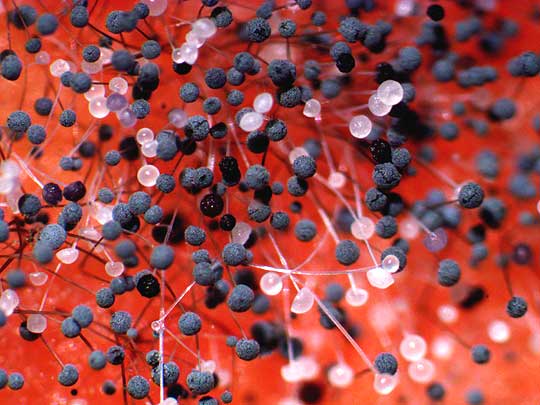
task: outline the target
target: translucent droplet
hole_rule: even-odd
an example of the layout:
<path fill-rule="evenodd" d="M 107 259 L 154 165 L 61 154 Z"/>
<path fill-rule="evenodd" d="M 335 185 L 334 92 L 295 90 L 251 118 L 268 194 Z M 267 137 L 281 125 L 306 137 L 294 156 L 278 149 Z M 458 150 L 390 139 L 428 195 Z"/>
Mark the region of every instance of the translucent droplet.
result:
<path fill-rule="evenodd" d="M 266 295 L 273 296 L 277 295 L 281 292 L 283 287 L 283 283 L 281 277 L 277 273 L 271 272 L 267 272 L 261 277 L 260 281 L 260 285 L 261 289 Z"/>
<path fill-rule="evenodd" d="M 173 52 L 173 61 L 176 56 L 176 60 L 175 61 L 176 63 L 180 63 L 184 62 L 193 65 L 196 61 L 198 57 L 198 50 L 197 46 L 185 43 L 179 48 L 176 54 L 176 48 Z"/>
<path fill-rule="evenodd" d="M 12 314 L 15 309 L 19 304 L 19 298 L 15 291 L 10 289 L 5 289 L 2 293 L 0 297 L 0 309 L 8 318 Z"/>
<path fill-rule="evenodd" d="M 262 126 L 264 119 L 261 113 L 255 112 L 247 112 L 241 117 L 239 125 L 241 129 L 247 132 L 251 132 L 257 130 Z"/>
<path fill-rule="evenodd" d="M 389 254 L 382 261 L 382 266 L 381 264 L 382 269 L 390 273 L 395 273 L 399 268 L 400 263 L 398 258 L 394 255 Z"/>
<path fill-rule="evenodd" d="M 313 294 L 309 288 L 305 287 L 300 289 L 293 300 L 291 307 L 291 312 L 298 314 L 302 314 L 308 312 L 313 306 L 314 302 L 314 298 Z"/>
<path fill-rule="evenodd" d="M 37 286 L 41 286 L 45 284 L 47 282 L 48 278 L 48 274 L 44 272 L 33 272 L 29 274 L 29 280 L 32 285 Z"/>
<path fill-rule="evenodd" d="M 157 154 L 157 148 L 158 144 L 156 140 L 152 140 L 152 141 L 144 143 L 141 147 L 142 154 L 146 157 L 151 158 L 155 157 Z"/>
<path fill-rule="evenodd" d="M 196 47 L 199 48 L 203 46 L 205 42 L 205 39 L 199 36 L 194 32 L 190 31 L 186 33 L 185 37 L 186 43 L 187 43 Z"/>
<path fill-rule="evenodd" d="M 153 140 L 154 140 L 154 133 L 151 129 L 147 128 L 142 128 L 140 129 L 139 129 L 136 135 L 136 139 L 139 144 L 142 145 Z"/>
<path fill-rule="evenodd" d="M 30 314 L 27 318 L 27 322 L 26 326 L 29 331 L 33 333 L 39 333 L 37 334 L 44 332 L 47 327 L 47 320 L 43 315 L 39 314 Z"/>
<path fill-rule="evenodd" d="M 441 305 L 437 310 L 437 314 L 440 320 L 445 323 L 450 324 L 456 322 L 459 314 L 457 308 L 451 305 Z"/>
<path fill-rule="evenodd" d="M 161 15 L 166 11 L 168 4 L 168 0 L 141 0 L 141 2 L 147 5 L 149 9 L 149 15 L 152 16 L 157 16 Z"/>
<path fill-rule="evenodd" d="M 5 195 L 7 195 L 11 193 L 18 184 L 19 183 L 15 180 L 11 178 L 5 176 L 1 176 L 0 179 L 0 194 Z"/>
<path fill-rule="evenodd" d="M 113 52 L 111 49 L 103 47 L 100 47 L 100 60 L 102 64 L 109 64 L 111 61 L 112 56 Z"/>
<path fill-rule="evenodd" d="M 345 185 L 346 181 L 346 177 L 343 173 L 336 171 L 332 171 L 334 172 L 331 172 L 328 178 L 328 182 L 330 186 L 336 189 L 340 189 L 341 188 Z"/>
<path fill-rule="evenodd" d="M 109 82 L 109 89 L 113 92 L 117 93 L 121 95 L 125 95 L 127 93 L 128 89 L 129 88 L 128 83 L 124 78 L 120 77 L 113 77 Z"/>
<path fill-rule="evenodd" d="M 271 94 L 266 92 L 265 93 L 261 93 L 256 96 L 254 100 L 253 105 L 254 109 L 257 113 L 264 114 L 268 112 L 272 109 L 273 103 L 273 98 Z"/>
<path fill-rule="evenodd" d="M 41 51 L 36 54 L 35 59 L 36 63 L 40 65 L 46 65 L 50 63 L 50 54 L 45 51 Z"/>
<path fill-rule="evenodd" d="M 130 128 L 134 126 L 137 122 L 137 119 L 135 113 L 130 109 L 132 108 L 126 108 L 121 111 L 116 113 L 117 116 L 121 125 L 125 128 Z"/>
<path fill-rule="evenodd" d="M 105 86 L 100 84 L 93 84 L 90 89 L 86 92 L 85 91 L 84 96 L 87 101 L 91 101 L 95 98 L 101 97 L 99 98 L 101 98 L 105 96 Z"/>
<path fill-rule="evenodd" d="M 418 223 L 418 221 L 411 217 L 405 218 L 400 222 L 399 230 L 402 237 L 409 240 L 415 239 L 418 235 L 420 230 Z"/>
<path fill-rule="evenodd" d="M 241 244 L 243 245 L 249 239 L 252 229 L 250 225 L 244 222 L 237 222 L 235 226 L 232 230 L 231 232 L 232 242 Z"/>
<path fill-rule="evenodd" d="M 200 37 L 207 39 L 211 37 L 216 33 L 217 29 L 216 25 L 212 19 L 206 18 L 201 18 L 197 20 L 192 24 L 192 29 L 195 34 Z"/>
<path fill-rule="evenodd" d="M 156 166 L 150 165 L 144 165 L 138 170 L 137 174 L 137 178 L 140 184 L 146 187 L 153 187 L 156 183 L 158 177 L 160 173 Z"/>
<path fill-rule="evenodd" d="M 351 232 L 354 237 L 358 239 L 366 239 L 366 240 L 371 238 L 375 231 L 375 226 L 372 220 L 366 216 L 362 216 L 355 221 L 351 224 Z"/>
<path fill-rule="evenodd" d="M 403 98 L 404 93 L 403 88 L 400 83 L 394 80 L 387 80 L 382 83 L 379 86 L 376 93 L 379 99 L 385 104 L 391 106 L 398 104 Z"/>
<path fill-rule="evenodd" d="M 300 364 L 293 360 L 292 361 L 282 366 L 280 372 L 283 379 L 287 382 L 293 383 L 301 381 L 303 377 L 303 371 Z"/>
<path fill-rule="evenodd" d="M 183 50 L 182 52 L 181 48 L 174 48 L 171 53 L 172 60 L 176 63 L 178 63 L 179 64 L 184 62 L 185 60 L 184 61 Z"/>
<path fill-rule="evenodd" d="M 351 287 L 347 290 L 345 295 L 345 299 L 348 304 L 353 307 L 359 307 L 365 304 L 369 297 L 369 293 L 364 289 Z"/>
<path fill-rule="evenodd" d="M 436 358 L 446 360 L 450 359 L 453 354 L 454 348 L 454 343 L 452 339 L 447 336 L 437 336 L 433 341 L 431 345 L 431 351 Z"/>
<path fill-rule="evenodd" d="M 188 119 L 188 115 L 187 114 L 184 110 L 176 108 L 178 109 L 176 109 L 171 110 L 168 114 L 168 119 L 171 124 L 177 128 L 183 128 L 186 124 Z"/>
<path fill-rule="evenodd" d="M 81 63 L 81 70 L 85 73 L 89 74 L 90 75 L 99 73 L 103 69 L 101 60 L 99 60 L 95 62 L 91 62 L 83 61 Z"/>
<path fill-rule="evenodd" d="M 412 362 L 417 361 L 421 359 L 425 356 L 427 350 L 427 346 L 425 341 L 422 337 L 418 335 L 411 334 L 404 337 L 400 344 L 400 352 L 403 357 L 407 360 Z"/>
<path fill-rule="evenodd" d="M 115 112 L 120 111 L 127 107 L 128 106 L 128 102 L 126 98 L 122 95 L 117 93 L 113 93 L 107 97 L 107 100 L 106 105 L 109 110 Z"/>
<path fill-rule="evenodd" d="M 349 130 L 353 137 L 360 139 L 366 138 L 370 133 L 372 129 L 372 122 L 367 116 L 363 115 L 359 115 L 352 118 L 349 124 Z"/>
<path fill-rule="evenodd" d="M 102 225 L 112 220 L 112 207 L 107 206 L 100 204 L 97 208 L 94 217 L 99 224 Z"/>
<path fill-rule="evenodd" d="M 108 275 L 112 277 L 117 277 L 123 274 L 125 268 L 123 263 L 121 262 L 116 262 L 110 261 L 105 264 L 105 270 Z"/>
<path fill-rule="evenodd" d="M 398 0 L 395 4 L 395 12 L 396 16 L 403 17 L 411 16 L 415 9 L 416 4 L 414 0 Z"/>
<path fill-rule="evenodd" d="M 296 360 L 300 367 L 302 374 L 304 380 L 310 380 L 316 377 L 320 371 L 320 367 L 318 362 L 311 357 L 306 357 L 302 356 Z"/>
<path fill-rule="evenodd" d="M 393 375 L 385 374 L 375 374 L 373 386 L 376 392 L 381 395 L 387 395 L 391 393 L 396 387 L 398 382 L 398 378 L 397 374 Z"/>
<path fill-rule="evenodd" d="M 14 179 L 19 177 L 21 171 L 19 166 L 15 161 L 8 159 L 9 160 L 4 160 L 0 165 L 0 171 L 2 174 L 2 176 L 10 179 Z"/>
<path fill-rule="evenodd" d="M 75 262 L 78 258 L 79 254 L 79 250 L 75 248 L 66 248 L 59 250 L 56 254 L 57 259 L 62 263 L 65 264 L 71 264 Z"/>
<path fill-rule="evenodd" d="M 329 382 L 332 386 L 340 388 L 344 388 L 350 386 L 354 379 L 354 373 L 350 366 L 344 363 L 339 363 L 330 367 L 327 374 Z"/>
<path fill-rule="evenodd" d="M 370 285 L 376 288 L 385 289 L 389 287 L 394 283 L 394 279 L 391 273 L 384 270 L 380 267 L 375 267 L 377 268 L 372 269 L 367 272 L 367 279 Z"/>
<path fill-rule="evenodd" d="M 419 361 L 411 363 L 408 368 L 408 373 L 411 379 L 416 382 L 421 383 L 427 383 L 431 381 L 434 377 L 435 369 L 434 364 L 430 360 L 426 359 L 420 359 Z"/>
<path fill-rule="evenodd" d="M 49 70 L 53 77 L 59 77 L 64 73 L 70 70 L 70 66 L 68 62 L 62 59 L 58 59 L 51 63 Z"/>
<path fill-rule="evenodd" d="M 309 118 L 314 118 L 320 116 L 321 110 L 321 105 L 319 101 L 315 99 L 310 99 L 308 100 L 307 100 L 303 110 L 303 115 Z"/>
<path fill-rule="evenodd" d="M 488 326 L 488 335 L 493 342 L 498 343 L 502 343 L 507 342 L 510 338 L 510 329 L 507 323 L 503 321 L 499 320 L 493 320 Z"/>
<path fill-rule="evenodd" d="M 372 95 L 371 95 L 368 101 L 368 107 L 371 112 L 373 115 L 381 117 L 387 115 L 390 111 L 392 107 L 391 105 L 388 105 L 383 102 L 377 95 L 378 94 L 374 94 Z"/>
<path fill-rule="evenodd" d="M 437 252 L 445 248 L 447 244 L 448 240 L 446 231 L 442 228 L 438 228 L 433 231 L 427 234 L 423 241 L 424 246 L 431 252 Z"/>
<path fill-rule="evenodd" d="M 90 113 L 94 118 L 98 118 L 98 119 L 106 117 L 109 113 L 109 110 L 106 105 L 107 99 L 104 97 L 98 97 L 94 98 L 89 102 L 88 107 Z"/>

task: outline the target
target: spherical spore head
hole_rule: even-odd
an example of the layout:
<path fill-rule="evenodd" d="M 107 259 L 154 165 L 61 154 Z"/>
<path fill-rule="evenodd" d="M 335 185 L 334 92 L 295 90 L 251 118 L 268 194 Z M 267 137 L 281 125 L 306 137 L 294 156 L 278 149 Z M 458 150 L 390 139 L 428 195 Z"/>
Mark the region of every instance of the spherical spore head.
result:
<path fill-rule="evenodd" d="M 234 287 L 228 299 L 227 303 L 230 309 L 234 312 L 244 312 L 250 309 L 253 303 L 255 296 L 253 291 L 250 287 L 240 284 Z"/>
<path fill-rule="evenodd" d="M 438 273 L 438 283 L 443 286 L 448 287 L 455 285 L 460 279 L 461 275 L 461 271 L 459 265 L 454 260 L 450 259 L 445 259 L 439 262 Z"/>
<path fill-rule="evenodd" d="M 186 379 L 186 383 L 188 387 L 194 394 L 199 395 L 207 394 L 209 392 L 213 389 L 215 384 L 215 380 L 213 374 L 209 372 L 196 370 L 192 370 L 188 375 Z"/>
<path fill-rule="evenodd" d="M 193 312 L 187 312 L 182 314 L 178 322 L 178 326 L 183 335 L 190 336 L 197 334 L 200 331 L 202 326 L 202 322 L 200 316 Z"/>
<path fill-rule="evenodd" d="M 390 353 L 379 353 L 375 359 L 374 364 L 375 367 L 379 373 L 384 374 L 394 375 L 397 371 L 398 367 L 398 362 L 394 355 Z"/>
<path fill-rule="evenodd" d="M 238 340 L 235 346 L 235 352 L 239 358 L 246 361 L 250 361 L 254 359 L 259 355 L 260 349 L 260 345 L 256 340 L 243 338 Z"/>
<path fill-rule="evenodd" d="M 335 256 L 338 262 L 346 266 L 354 264 L 358 259 L 360 255 L 360 251 L 358 245 L 354 241 L 350 240 L 341 240 L 337 245 L 335 249 Z"/>
<path fill-rule="evenodd" d="M 150 387 L 149 383 L 147 379 L 139 375 L 135 375 L 129 379 L 127 385 L 126 389 L 128 393 L 132 398 L 137 399 L 142 399 L 146 397 L 149 393 Z"/>
<path fill-rule="evenodd" d="M 471 355 L 474 362 L 478 364 L 484 364 L 488 362 L 489 362 L 491 355 L 490 350 L 484 345 L 480 344 L 472 347 L 471 351 Z"/>
<path fill-rule="evenodd" d="M 528 309 L 528 305 L 524 298 L 517 296 L 513 296 L 508 302 L 506 307 L 506 311 L 509 316 L 513 318 L 519 318 L 525 315 Z"/>
<path fill-rule="evenodd" d="M 62 385 L 67 387 L 74 385 L 78 381 L 79 377 L 79 373 L 77 369 L 74 365 L 70 364 L 66 364 L 58 375 L 58 382 Z"/>
<path fill-rule="evenodd" d="M 484 199 L 484 192 L 480 185 L 474 182 L 470 182 L 462 186 L 459 190 L 458 197 L 458 201 L 461 206 L 468 209 L 478 208 L 482 203 Z"/>

